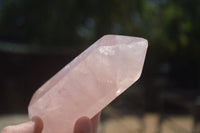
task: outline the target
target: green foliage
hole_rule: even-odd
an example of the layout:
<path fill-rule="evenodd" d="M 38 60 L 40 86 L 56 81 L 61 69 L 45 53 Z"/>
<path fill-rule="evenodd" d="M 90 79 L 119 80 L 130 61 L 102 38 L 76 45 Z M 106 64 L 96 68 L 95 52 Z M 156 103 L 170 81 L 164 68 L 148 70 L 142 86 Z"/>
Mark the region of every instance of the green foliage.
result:
<path fill-rule="evenodd" d="M 26 42 L 27 44 L 38 45 L 67 46 L 72 46 L 85 48 L 104 34 L 122 34 L 134 36 L 141 36 L 149 40 L 149 51 L 147 60 L 148 68 L 153 69 L 158 62 L 168 62 L 173 67 L 181 65 L 189 66 L 189 64 L 193 63 L 198 66 L 200 66 L 199 62 L 200 56 L 200 47 L 199 43 L 200 31 L 200 0 L 119 0 L 56 0 L 11 0 L 6 0 L 2 10 L 0 10 L 0 39 L 3 40 L 21 42 Z"/>

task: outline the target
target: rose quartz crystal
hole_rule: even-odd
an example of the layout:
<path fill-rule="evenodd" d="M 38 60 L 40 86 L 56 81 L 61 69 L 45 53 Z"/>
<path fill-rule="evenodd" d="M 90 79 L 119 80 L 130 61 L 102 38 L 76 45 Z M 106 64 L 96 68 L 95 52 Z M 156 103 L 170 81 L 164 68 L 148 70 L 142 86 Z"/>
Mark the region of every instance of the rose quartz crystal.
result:
<path fill-rule="evenodd" d="M 114 35 L 105 35 L 97 41 L 67 65 L 59 72 L 48 81 L 40 88 L 37 91 L 32 98 L 28 109 L 30 119 L 35 116 L 39 116 L 43 120 L 44 126 L 43 133 L 73 133 L 74 124 L 77 119 L 83 116 L 91 118 L 100 111 L 119 95 L 135 82 L 139 78 L 141 74 L 146 53 L 148 41 L 142 38 L 126 36 Z"/>

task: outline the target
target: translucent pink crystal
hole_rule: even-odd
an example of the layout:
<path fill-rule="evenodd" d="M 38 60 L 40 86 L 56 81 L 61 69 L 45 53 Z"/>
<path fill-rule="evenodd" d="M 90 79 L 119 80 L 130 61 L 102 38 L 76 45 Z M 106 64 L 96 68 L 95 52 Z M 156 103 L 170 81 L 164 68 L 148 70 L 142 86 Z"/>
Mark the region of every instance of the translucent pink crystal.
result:
<path fill-rule="evenodd" d="M 38 116 L 43 120 L 44 124 L 44 128 L 42 133 L 73 133 L 74 124 L 77 119 L 83 116 L 91 118 L 100 111 L 114 99 L 131 85 L 138 79 L 141 74 L 147 48 L 147 40 L 141 38 L 125 36 L 113 35 L 106 35 L 101 38 L 77 57 L 73 61 L 67 65 L 59 72 L 48 81 L 40 88 L 37 91 L 32 98 L 28 109 L 29 111 L 29 117 Z"/>

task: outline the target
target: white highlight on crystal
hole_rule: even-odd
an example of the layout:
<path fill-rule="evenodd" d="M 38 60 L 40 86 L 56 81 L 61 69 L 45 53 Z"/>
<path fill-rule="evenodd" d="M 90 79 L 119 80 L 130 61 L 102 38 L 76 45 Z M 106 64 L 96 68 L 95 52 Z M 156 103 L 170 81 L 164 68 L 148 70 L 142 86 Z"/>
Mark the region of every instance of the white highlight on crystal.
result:
<path fill-rule="evenodd" d="M 113 46 L 102 46 L 99 48 L 99 52 L 105 55 L 114 55 L 115 54 L 115 50 L 114 50 Z"/>

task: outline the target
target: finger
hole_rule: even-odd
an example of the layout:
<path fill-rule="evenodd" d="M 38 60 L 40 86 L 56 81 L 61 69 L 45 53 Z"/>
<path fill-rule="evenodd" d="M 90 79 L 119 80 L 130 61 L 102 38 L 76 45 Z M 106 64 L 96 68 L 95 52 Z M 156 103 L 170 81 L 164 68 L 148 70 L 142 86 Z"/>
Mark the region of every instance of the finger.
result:
<path fill-rule="evenodd" d="M 98 124 L 100 119 L 101 112 L 100 112 L 94 116 L 91 120 L 93 128 L 93 133 L 96 133 L 98 128 Z"/>
<path fill-rule="evenodd" d="M 17 125 L 9 126 L 4 128 L 1 133 L 34 133 L 33 130 L 34 132 L 34 127 L 35 123 L 31 121 Z"/>
<path fill-rule="evenodd" d="M 93 129 L 92 128 L 92 124 L 91 120 L 87 117 L 82 117 L 76 121 L 74 129 L 74 133 L 92 133 Z"/>
<path fill-rule="evenodd" d="M 35 115 L 32 119 L 32 121 L 35 123 L 34 128 L 34 132 L 32 133 L 41 133 L 43 128 L 43 123 L 40 117 L 36 116 Z"/>

